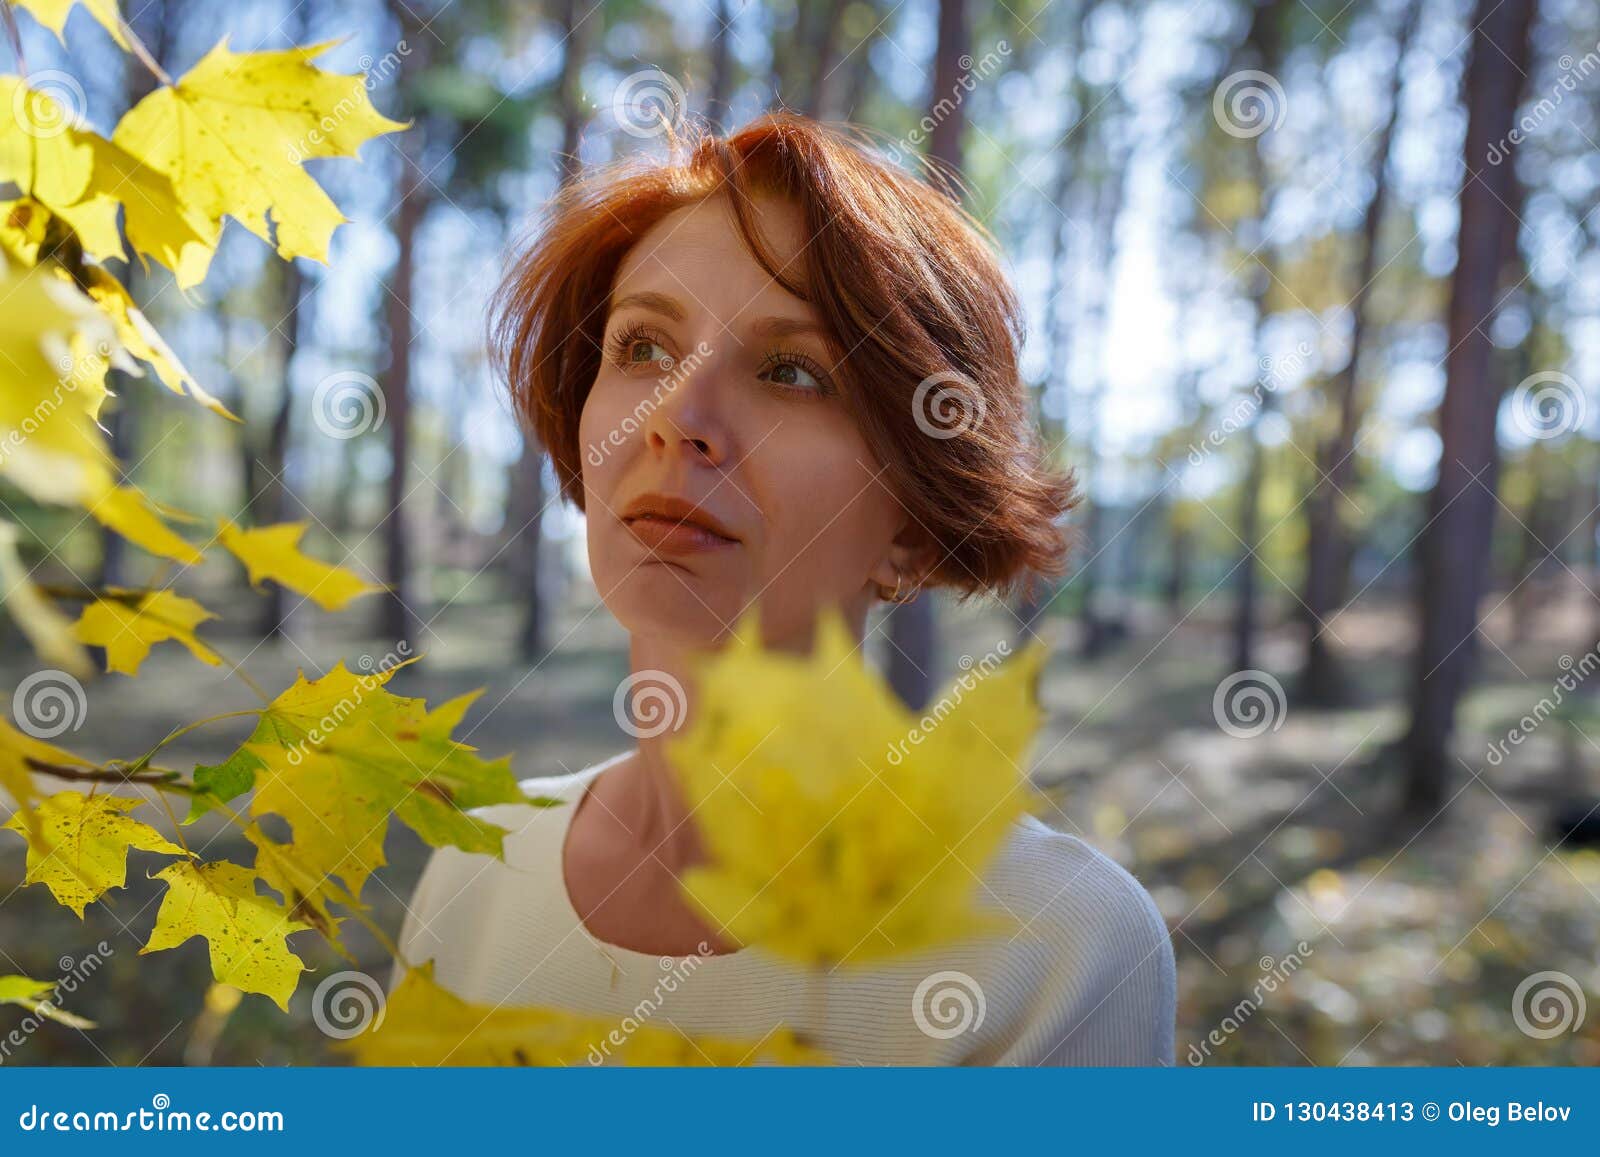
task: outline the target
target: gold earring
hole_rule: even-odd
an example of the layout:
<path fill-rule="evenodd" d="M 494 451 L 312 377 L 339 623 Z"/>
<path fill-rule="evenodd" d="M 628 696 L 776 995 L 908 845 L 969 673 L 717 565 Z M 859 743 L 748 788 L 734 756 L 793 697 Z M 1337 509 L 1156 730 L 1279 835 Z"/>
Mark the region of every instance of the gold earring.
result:
<path fill-rule="evenodd" d="M 920 587 L 914 583 L 906 593 L 902 595 L 902 588 L 904 584 L 904 573 L 896 569 L 896 584 L 893 593 L 884 596 L 882 584 L 878 584 L 880 598 L 892 604 L 901 604 L 909 602 L 916 597 Z"/>

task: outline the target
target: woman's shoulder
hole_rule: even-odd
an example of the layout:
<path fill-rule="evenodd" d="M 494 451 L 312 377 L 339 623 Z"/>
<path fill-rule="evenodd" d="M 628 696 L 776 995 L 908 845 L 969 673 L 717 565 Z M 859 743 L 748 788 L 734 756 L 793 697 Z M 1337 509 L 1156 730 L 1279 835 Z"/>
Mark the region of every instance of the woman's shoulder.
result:
<path fill-rule="evenodd" d="M 1152 897 L 1135 876 L 1109 856 L 1079 837 L 1055 829 L 1028 814 L 1016 824 L 995 860 L 990 872 L 993 899 L 1021 920 L 1026 927 L 1043 938 L 1068 937 L 1081 943 L 1085 932 L 1102 933 L 1094 941 L 1112 949 L 1171 947 L 1166 924 Z"/>
<path fill-rule="evenodd" d="M 1172 1064 L 1176 1005 L 1176 963 L 1167 925 L 1150 894 L 1129 871 L 1079 837 L 1053 829 L 1030 815 L 1016 825 L 986 876 L 989 902 L 1014 924 L 1001 967 L 1011 986 L 1032 994 L 1024 1003 L 1025 1027 L 998 1060 L 1007 1064 Z"/>

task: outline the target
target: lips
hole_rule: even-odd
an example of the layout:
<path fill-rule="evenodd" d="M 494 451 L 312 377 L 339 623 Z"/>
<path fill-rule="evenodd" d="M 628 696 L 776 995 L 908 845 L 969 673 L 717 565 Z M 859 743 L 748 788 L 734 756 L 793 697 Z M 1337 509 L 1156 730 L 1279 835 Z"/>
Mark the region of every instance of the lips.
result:
<path fill-rule="evenodd" d="M 624 509 L 620 520 L 638 540 L 650 549 L 664 553 L 684 553 L 722 549 L 737 545 L 739 541 L 724 524 L 702 508 L 682 498 L 650 492 L 638 497 Z"/>

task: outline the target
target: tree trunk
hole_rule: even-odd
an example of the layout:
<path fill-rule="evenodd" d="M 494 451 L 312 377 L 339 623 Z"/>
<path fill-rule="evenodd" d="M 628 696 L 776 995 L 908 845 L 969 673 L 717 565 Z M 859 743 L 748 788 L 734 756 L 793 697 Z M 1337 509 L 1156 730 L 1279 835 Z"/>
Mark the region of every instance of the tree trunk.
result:
<path fill-rule="evenodd" d="M 390 589 L 382 599 L 378 629 L 380 636 L 392 645 L 416 643 L 420 621 L 415 609 L 415 591 L 411 552 L 411 539 L 405 508 L 410 457 L 410 356 L 413 337 L 412 297 L 416 237 L 426 209 L 420 169 L 412 147 L 404 140 L 399 144 L 400 166 L 394 227 L 397 255 L 386 298 L 389 362 L 382 383 L 392 462 L 386 490 L 386 512 L 382 521 L 386 580 Z"/>
<path fill-rule="evenodd" d="M 279 403 L 270 427 L 267 443 L 255 471 L 257 489 L 252 493 L 250 507 L 252 520 L 257 526 L 292 520 L 294 503 L 284 479 L 293 408 L 292 363 L 300 341 L 308 284 L 294 259 L 282 264 L 281 300 L 285 315 L 274 331 L 278 335 L 281 376 Z M 280 584 L 270 583 L 264 595 L 258 629 L 262 637 L 276 637 L 286 630 L 290 606 L 287 592 Z"/>
<path fill-rule="evenodd" d="M 549 602 L 543 580 L 543 515 L 548 501 L 544 486 L 545 452 L 531 429 L 523 430 L 524 446 L 511 475 L 512 490 L 507 503 L 511 534 L 515 536 L 513 579 L 519 585 L 523 611 L 516 649 L 521 659 L 530 662 L 541 660 L 547 651 Z M 563 0 L 562 17 L 564 53 L 558 92 L 562 116 L 561 183 L 564 187 L 581 172 L 579 149 L 585 119 L 579 82 L 586 41 L 586 22 L 580 20 L 577 0 Z"/>
<path fill-rule="evenodd" d="M 1307 565 L 1303 600 L 1308 632 L 1307 651 L 1299 689 L 1300 699 L 1311 705 L 1333 706 L 1346 698 L 1345 678 L 1324 626 L 1337 611 L 1346 594 L 1351 548 L 1339 505 L 1345 492 L 1354 483 L 1353 457 L 1360 416 L 1357 375 L 1366 333 L 1371 288 L 1378 271 L 1378 242 L 1388 196 L 1387 169 L 1399 113 L 1404 64 L 1419 17 L 1421 0 L 1411 0 L 1403 11 L 1395 38 L 1395 60 L 1389 88 L 1389 108 L 1372 158 L 1373 193 L 1366 208 L 1361 235 L 1355 290 L 1351 300 L 1351 336 L 1347 357 L 1330 384 L 1329 394 L 1339 414 L 1333 436 L 1320 442 L 1317 454 L 1318 472 L 1308 506 Z"/>
<path fill-rule="evenodd" d="M 919 710 L 931 697 L 937 633 L 932 596 L 926 591 L 911 602 L 890 608 L 888 620 L 889 641 L 888 674 L 891 686 L 909 707 Z M 953 90 L 960 75 L 960 58 L 969 51 L 969 25 L 965 0 L 939 0 L 937 41 L 929 106 L 931 116 L 942 97 Z M 929 141 L 929 154 L 948 174 L 955 175 L 961 170 L 964 105 L 958 104 L 936 125 Z"/>
<path fill-rule="evenodd" d="M 1433 814 L 1443 805 L 1451 776 L 1450 747 L 1457 707 L 1471 675 L 1478 613 L 1489 557 L 1498 469 L 1495 414 L 1505 385 L 1492 371 L 1490 333 L 1508 232 L 1517 226 L 1505 207 L 1516 197 L 1510 163 L 1489 164 L 1490 148 L 1510 134 L 1530 56 L 1530 33 L 1537 1 L 1478 0 L 1473 23 L 1473 48 L 1465 79 L 1467 126 L 1459 204 L 1458 260 L 1451 278 L 1445 391 L 1437 419 L 1442 451 L 1425 527 L 1419 538 L 1419 614 L 1422 625 L 1414 675 L 1411 727 L 1407 737 L 1406 809 L 1413 814 Z"/>

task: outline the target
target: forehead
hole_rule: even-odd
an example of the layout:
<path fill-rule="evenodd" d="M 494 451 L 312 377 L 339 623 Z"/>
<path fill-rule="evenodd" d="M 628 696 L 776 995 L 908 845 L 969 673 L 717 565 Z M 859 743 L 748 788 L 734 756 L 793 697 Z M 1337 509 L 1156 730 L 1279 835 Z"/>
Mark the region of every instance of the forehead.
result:
<path fill-rule="evenodd" d="M 619 264 L 612 295 L 649 290 L 678 298 L 688 310 L 705 309 L 722 316 L 779 312 L 808 315 L 809 307 L 778 284 L 748 249 L 726 197 L 711 196 L 670 213 L 642 236 Z M 754 200 L 756 227 L 780 270 L 793 279 L 803 279 L 806 244 L 802 214 L 796 205 L 765 195 Z"/>

